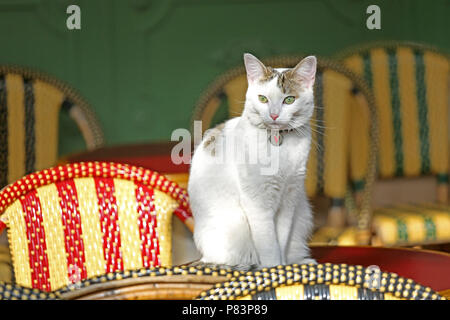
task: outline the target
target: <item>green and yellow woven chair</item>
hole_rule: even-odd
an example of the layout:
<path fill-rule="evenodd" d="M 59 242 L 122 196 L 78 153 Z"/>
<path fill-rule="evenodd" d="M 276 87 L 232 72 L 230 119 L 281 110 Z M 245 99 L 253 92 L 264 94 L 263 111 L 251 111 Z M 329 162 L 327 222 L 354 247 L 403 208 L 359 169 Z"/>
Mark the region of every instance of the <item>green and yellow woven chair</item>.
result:
<path fill-rule="evenodd" d="M 260 271 L 250 272 L 236 276 L 221 283 L 216 284 L 213 288 L 203 292 L 197 297 L 201 300 L 446 300 L 428 287 L 424 287 L 410 279 L 400 277 L 394 273 L 381 272 L 377 269 L 365 268 L 359 265 L 354 265 L 324 263 L 326 264 L 294 265 L 277 266 L 269 269 L 265 268 Z"/>
<path fill-rule="evenodd" d="M 415 245 L 450 242 L 450 208 L 448 204 L 448 173 L 449 169 L 448 132 L 449 84 L 449 56 L 423 45 L 407 43 L 376 43 L 356 48 L 349 49 L 337 56 L 348 68 L 364 78 L 371 88 L 375 97 L 377 112 L 377 119 L 354 108 L 352 126 L 355 132 L 352 134 L 351 161 L 350 173 L 356 190 L 374 181 L 363 181 L 368 169 L 367 164 L 375 160 L 374 156 L 368 163 L 365 159 L 368 157 L 367 148 L 360 147 L 369 144 L 368 125 L 376 120 L 379 128 L 378 145 L 378 176 L 381 180 L 402 177 L 417 177 L 429 175 L 435 175 L 437 179 L 436 204 L 409 205 L 405 206 L 393 203 L 391 207 L 374 210 L 372 225 L 376 235 L 373 243 L 387 245 Z"/>
<path fill-rule="evenodd" d="M 192 229 L 193 223 L 186 191 L 156 172 L 132 166 L 110 163 L 88 162 L 55 167 L 28 175 L 0 191 L 0 232 L 7 228 L 15 279 L 17 285 L 48 291 L 53 291 L 81 280 L 111 272 L 158 266 L 170 266 L 172 256 L 171 229 L 173 213 Z"/>
<path fill-rule="evenodd" d="M 87 149 L 93 149 L 103 145 L 104 141 L 102 131 L 96 118 L 88 103 L 73 89 L 66 84 L 46 74 L 23 67 L 0 66 L 0 189 L 6 185 L 15 181 L 27 174 L 56 165 L 58 158 L 59 115 L 61 111 L 67 112 L 78 126 L 85 141 Z"/>
<path fill-rule="evenodd" d="M 155 267 L 143 269 L 120 271 L 90 278 L 82 281 L 62 288 L 53 293 L 58 297 L 67 300 L 103 300 L 107 299 L 134 300 L 192 300 L 202 292 L 210 288 L 216 283 L 224 281 L 243 274 L 243 272 L 214 267 L 191 267 L 183 265 L 172 267 Z"/>
<path fill-rule="evenodd" d="M 352 196 L 347 192 L 349 184 L 348 174 L 349 158 L 349 136 L 352 131 L 351 125 L 352 109 L 358 109 L 361 114 L 371 114 L 375 112 L 374 102 L 370 91 L 364 81 L 342 65 L 333 61 L 319 58 L 315 86 L 315 112 L 311 122 L 313 142 L 307 167 L 306 189 L 308 197 L 313 197 L 319 194 L 325 194 L 331 201 L 328 217 L 327 228 L 320 230 L 319 235 L 313 242 L 323 243 L 335 238 L 335 234 L 340 235 L 343 231 L 346 221 L 344 210 L 346 204 L 356 216 L 369 216 L 369 212 L 371 185 L 364 189 L 363 199 L 355 210 Z M 227 119 L 241 114 L 247 88 L 247 80 L 245 70 L 243 66 L 228 71 L 216 79 L 207 89 L 199 99 L 193 113 L 191 122 L 194 129 L 194 121 L 201 121 L 203 131 Z M 264 63 L 272 67 L 293 67 L 301 60 L 303 56 L 291 56 L 263 59 Z M 362 224 L 359 229 L 357 226 L 346 231 L 351 234 L 351 243 L 355 244 L 357 238 L 362 237 L 358 242 L 367 243 L 367 224 Z M 367 138 L 370 143 L 362 146 L 369 155 L 362 158 L 367 161 L 376 154 L 375 139 Z M 366 170 L 367 179 L 372 179 L 375 174 L 375 165 Z M 372 124 L 366 136 L 376 136 L 376 122 Z M 366 167 L 370 166 L 369 162 Z"/>

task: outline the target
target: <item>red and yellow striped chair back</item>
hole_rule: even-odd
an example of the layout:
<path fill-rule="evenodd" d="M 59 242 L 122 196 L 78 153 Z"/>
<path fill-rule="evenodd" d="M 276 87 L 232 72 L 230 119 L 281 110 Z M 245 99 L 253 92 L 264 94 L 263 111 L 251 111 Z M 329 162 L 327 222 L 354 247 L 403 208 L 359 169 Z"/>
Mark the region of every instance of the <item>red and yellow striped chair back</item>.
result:
<path fill-rule="evenodd" d="M 7 227 L 16 282 L 23 286 L 48 291 L 52 291 L 72 283 L 103 274 L 118 271 L 171 265 L 171 219 L 174 212 L 181 220 L 193 222 L 186 191 L 156 172 L 127 165 L 108 163 L 89 162 L 72 164 L 53 168 L 28 175 L 4 189 L 0 193 L 0 229 Z"/>
<path fill-rule="evenodd" d="M 450 61 L 448 57 L 431 48 L 416 44 L 402 43 L 377 43 L 348 50 L 338 56 L 348 68 L 364 78 L 373 91 L 375 97 L 379 124 L 379 146 L 378 171 L 381 178 L 389 178 L 397 176 L 413 177 L 431 173 L 437 175 L 439 183 L 448 183 L 448 117 L 449 95 L 449 75 Z M 352 148 L 357 154 L 352 157 L 351 174 L 353 179 L 357 184 L 361 183 L 367 169 L 367 163 L 360 160 L 363 150 L 356 148 Z M 371 120 L 366 116 L 362 115 L 355 120 L 360 132 L 366 131 Z M 354 144 L 362 145 L 369 142 L 361 136 L 355 136 Z"/>
<path fill-rule="evenodd" d="M 315 86 L 315 111 L 311 122 L 313 143 L 311 148 L 307 171 L 306 186 L 308 197 L 323 193 L 332 199 L 333 204 L 342 207 L 348 184 L 349 140 L 352 107 L 359 108 L 360 113 L 369 114 L 371 100 L 368 96 L 368 90 L 362 80 L 356 76 L 342 65 L 319 57 Z M 223 74 L 214 81 L 199 99 L 193 114 L 191 122 L 202 121 L 202 130 L 204 131 L 218 123 L 241 114 L 244 106 L 245 96 L 247 89 L 247 79 L 244 67 L 238 67 Z M 294 67 L 303 57 L 301 56 L 289 56 L 264 59 L 264 63 L 272 67 Z M 361 99 L 354 99 L 357 93 Z M 368 162 L 368 156 L 363 159 Z"/>
<path fill-rule="evenodd" d="M 49 75 L 22 67 L 0 66 L 0 188 L 19 179 L 25 175 L 57 164 L 58 154 L 59 120 L 60 112 L 67 113 L 77 125 L 85 141 L 87 149 L 97 148 L 103 145 L 103 134 L 95 115 L 87 102 L 77 93 L 67 85 Z"/>

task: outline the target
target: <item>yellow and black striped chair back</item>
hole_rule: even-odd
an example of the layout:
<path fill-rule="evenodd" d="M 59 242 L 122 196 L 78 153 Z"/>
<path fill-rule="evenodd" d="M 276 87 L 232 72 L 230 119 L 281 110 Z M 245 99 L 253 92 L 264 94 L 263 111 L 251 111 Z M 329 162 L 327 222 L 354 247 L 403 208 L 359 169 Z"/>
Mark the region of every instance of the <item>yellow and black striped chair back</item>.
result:
<path fill-rule="evenodd" d="M 259 271 L 249 272 L 234 277 L 216 285 L 212 289 L 202 292 L 197 299 L 204 300 L 436 300 L 445 299 L 431 289 L 418 284 L 411 279 L 400 277 L 394 273 L 383 272 L 373 268 L 365 268 L 359 265 L 353 265 L 325 263 L 321 264 L 299 265 L 281 265 L 270 269 L 266 268 Z"/>
<path fill-rule="evenodd" d="M 93 112 L 86 101 L 70 87 L 62 82 L 43 73 L 20 67 L 0 66 L 0 188 L 32 172 L 56 165 L 58 157 L 58 146 L 59 114 L 61 110 L 68 112 L 70 116 L 77 124 L 89 150 L 103 145 L 103 133 Z"/>
<path fill-rule="evenodd" d="M 347 67 L 364 78 L 373 91 L 376 103 L 379 126 L 379 136 L 378 173 L 381 178 L 388 178 L 402 176 L 411 177 L 429 174 L 436 174 L 439 183 L 448 183 L 448 118 L 449 96 L 449 57 L 431 48 L 417 44 L 399 43 L 377 43 L 348 50 L 337 56 Z M 361 185 L 367 168 L 367 163 L 361 160 L 364 150 L 352 148 L 355 153 L 352 157 L 351 174 L 356 185 Z M 352 125 L 357 126 L 360 132 L 368 131 L 369 123 L 373 120 L 363 115 L 359 115 Z M 358 135 L 352 143 L 360 146 L 368 143 L 365 135 Z"/>
<path fill-rule="evenodd" d="M 87 278 L 111 272 L 157 266 L 170 266 L 172 257 L 171 242 L 171 219 L 173 213 L 188 225 L 192 219 L 186 191 L 156 172 L 132 166 L 110 163 L 87 162 L 55 167 L 28 175 L 0 191 L 0 230 L 7 228 L 16 283 L 25 287 L 34 288 L 46 291 L 52 291 Z"/>
<path fill-rule="evenodd" d="M 315 96 L 315 109 L 311 124 L 313 141 L 307 166 L 306 190 L 309 197 L 322 193 L 331 198 L 334 206 L 343 206 L 348 184 L 349 146 L 349 137 L 351 129 L 351 111 L 354 104 L 360 108 L 364 114 L 370 113 L 374 109 L 370 93 L 364 82 L 343 66 L 331 61 L 319 58 L 318 63 L 318 69 L 314 88 Z M 196 121 L 202 121 L 202 130 L 204 131 L 222 121 L 240 115 L 243 109 L 247 87 L 247 79 L 244 67 L 238 67 L 223 74 L 213 82 L 199 99 L 193 113 L 192 124 Z M 264 63 L 272 67 L 294 67 L 303 57 L 301 56 L 292 56 L 263 59 Z"/>

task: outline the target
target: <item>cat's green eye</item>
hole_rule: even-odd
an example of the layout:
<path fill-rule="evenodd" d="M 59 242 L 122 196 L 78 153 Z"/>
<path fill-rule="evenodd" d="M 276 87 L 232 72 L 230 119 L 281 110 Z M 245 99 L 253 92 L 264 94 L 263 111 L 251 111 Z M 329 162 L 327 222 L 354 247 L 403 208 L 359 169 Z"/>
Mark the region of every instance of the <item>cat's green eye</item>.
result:
<path fill-rule="evenodd" d="M 267 103 L 268 101 L 267 97 L 266 97 L 263 95 L 258 95 L 259 101 L 262 103 Z"/>
<path fill-rule="evenodd" d="M 285 98 L 283 102 L 285 104 L 291 104 L 295 101 L 295 97 L 293 96 L 289 96 Z"/>

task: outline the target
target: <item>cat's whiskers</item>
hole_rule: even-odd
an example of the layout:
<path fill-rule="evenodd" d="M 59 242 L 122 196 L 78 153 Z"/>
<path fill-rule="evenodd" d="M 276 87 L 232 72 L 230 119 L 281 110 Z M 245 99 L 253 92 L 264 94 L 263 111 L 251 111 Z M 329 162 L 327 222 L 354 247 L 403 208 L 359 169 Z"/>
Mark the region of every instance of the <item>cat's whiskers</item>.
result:
<path fill-rule="evenodd" d="M 328 128 L 327 127 L 325 124 L 324 126 L 325 122 L 326 121 L 320 120 L 311 119 L 309 122 L 311 126 L 324 128 Z"/>
<path fill-rule="evenodd" d="M 312 122 L 310 121 L 314 121 L 314 119 L 310 119 L 309 122 L 309 126 L 311 130 L 312 131 L 318 134 L 320 134 L 324 136 L 326 136 L 325 130 L 323 129 L 333 129 L 327 126 L 322 126 Z M 292 127 L 293 127 L 291 123 L 290 125 Z"/>
<path fill-rule="evenodd" d="M 307 132 L 305 130 L 307 129 L 303 127 L 305 126 L 295 127 L 291 127 L 293 126 L 289 124 L 290 128 L 294 130 L 294 131 L 298 136 L 303 137 L 305 136 Z M 323 147 L 319 144 L 316 137 L 312 135 L 311 136 L 311 143 L 315 146 L 316 150 L 321 152 L 323 151 Z M 321 133 L 316 131 L 314 132 L 317 132 L 319 134 Z M 310 129 L 314 131 L 311 127 Z"/>
<path fill-rule="evenodd" d="M 315 123 L 310 123 L 310 125 L 316 128 L 325 128 L 323 129 L 329 128 L 327 126 L 323 126 Z"/>
<path fill-rule="evenodd" d="M 322 130 L 318 130 L 311 127 L 310 126 L 311 131 L 316 132 L 314 133 L 319 134 L 325 137 L 328 135 Z"/>
<path fill-rule="evenodd" d="M 326 121 L 322 119 L 311 118 L 310 121 L 314 122 L 318 122 L 323 123 Z"/>

